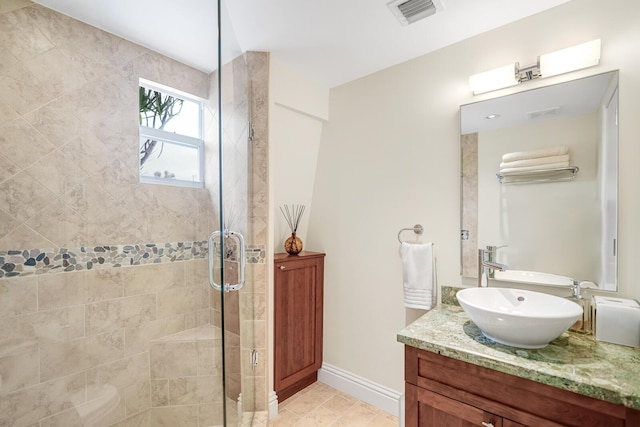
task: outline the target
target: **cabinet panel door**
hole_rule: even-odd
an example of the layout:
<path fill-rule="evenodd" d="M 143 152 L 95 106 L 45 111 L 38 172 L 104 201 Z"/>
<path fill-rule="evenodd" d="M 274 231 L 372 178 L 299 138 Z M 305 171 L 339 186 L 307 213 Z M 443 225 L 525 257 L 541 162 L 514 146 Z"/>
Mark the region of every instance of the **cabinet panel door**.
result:
<path fill-rule="evenodd" d="M 313 373 L 321 367 L 322 359 L 322 273 L 323 263 L 321 258 L 314 258 L 276 264 L 275 274 L 274 309 L 275 328 L 274 332 L 275 348 L 275 370 L 276 390 L 283 389 Z"/>
<path fill-rule="evenodd" d="M 415 396 L 416 400 L 416 405 L 407 405 L 407 416 L 406 414 L 407 427 L 430 426 L 465 427 L 503 427 L 502 418 L 493 414 L 487 412 L 480 409 L 412 385 L 407 383 L 406 388 L 408 401 Z"/>

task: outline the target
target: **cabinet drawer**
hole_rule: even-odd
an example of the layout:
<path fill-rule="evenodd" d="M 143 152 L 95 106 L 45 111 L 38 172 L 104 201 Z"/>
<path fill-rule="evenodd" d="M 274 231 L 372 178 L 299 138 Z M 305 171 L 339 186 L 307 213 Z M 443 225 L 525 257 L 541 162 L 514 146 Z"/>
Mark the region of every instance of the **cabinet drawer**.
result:
<path fill-rule="evenodd" d="M 480 409 L 415 386 L 407 383 L 406 386 L 406 393 L 407 401 L 415 402 L 415 408 L 406 408 L 414 415 L 405 417 L 406 427 L 431 426 L 441 426 L 478 427 L 483 426 L 504 427 L 502 418 L 494 414 L 489 413 Z"/>
<path fill-rule="evenodd" d="M 627 408 L 546 385 L 411 347 L 405 346 L 405 378 L 407 382 L 450 398 L 461 401 L 525 425 L 571 426 L 580 427 L 588 426 L 615 427 L 625 426 Z M 545 420 L 541 425 L 539 416 Z"/>

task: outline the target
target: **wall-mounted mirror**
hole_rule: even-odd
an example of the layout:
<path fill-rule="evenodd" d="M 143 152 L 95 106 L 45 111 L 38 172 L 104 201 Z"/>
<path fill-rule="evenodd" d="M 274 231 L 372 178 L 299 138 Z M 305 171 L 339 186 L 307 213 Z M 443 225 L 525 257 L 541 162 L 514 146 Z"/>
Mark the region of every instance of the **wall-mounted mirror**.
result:
<path fill-rule="evenodd" d="M 461 211 L 461 272 L 464 277 L 477 277 L 478 248 L 494 247 L 491 259 L 519 272 L 550 273 L 581 281 L 591 281 L 603 290 L 617 290 L 617 261 L 616 252 L 617 226 L 618 72 L 614 71 L 555 85 L 535 89 L 462 106 L 460 111 L 461 123 L 462 188 Z"/>

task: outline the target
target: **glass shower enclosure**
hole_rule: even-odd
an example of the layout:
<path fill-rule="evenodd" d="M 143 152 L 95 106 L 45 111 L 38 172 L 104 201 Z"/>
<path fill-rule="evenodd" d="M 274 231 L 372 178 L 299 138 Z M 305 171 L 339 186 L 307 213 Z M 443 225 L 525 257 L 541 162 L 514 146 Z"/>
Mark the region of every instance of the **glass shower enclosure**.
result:
<path fill-rule="evenodd" d="M 89 24 L 92 18 L 120 10 L 116 2 L 96 1 L 80 3 L 74 14 L 64 8 L 66 2 L 17 0 L 0 6 L 0 94 L 0 322 L 0 426 L 212 426 L 251 425 L 266 412 L 266 321 L 264 314 L 266 287 L 266 207 L 254 202 L 266 199 L 266 113 L 259 110 L 266 85 L 267 55 L 238 50 L 225 6 L 214 1 L 197 3 L 218 34 L 210 40 L 211 52 L 218 52 L 214 69 L 202 69 L 157 52 L 146 44 L 126 37 L 126 18 L 110 32 Z M 150 182 L 140 182 L 142 145 L 158 135 L 141 137 L 141 82 L 150 82 L 157 88 L 197 100 L 202 106 L 202 185 L 173 186 L 171 171 L 150 171 Z M 153 155 L 172 162 L 176 141 L 155 144 Z M 175 22 L 187 17 L 173 12 Z M 136 23 L 150 23 L 141 15 Z"/>

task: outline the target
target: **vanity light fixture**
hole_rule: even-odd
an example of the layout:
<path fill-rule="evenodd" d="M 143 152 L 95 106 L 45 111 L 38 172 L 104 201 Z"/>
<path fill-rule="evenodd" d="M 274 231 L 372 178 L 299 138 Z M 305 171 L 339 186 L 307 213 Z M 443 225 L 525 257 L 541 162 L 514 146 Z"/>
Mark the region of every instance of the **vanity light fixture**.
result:
<path fill-rule="evenodd" d="M 536 64 L 521 69 L 518 62 L 488 71 L 470 76 L 469 85 L 475 96 L 484 93 L 516 85 L 525 81 L 541 78 L 550 77 L 594 66 L 599 64 L 601 48 L 601 39 L 597 39 L 568 48 L 545 54 L 539 56 Z"/>
<path fill-rule="evenodd" d="M 545 78 L 566 73 L 573 71 L 598 65 L 599 63 L 601 51 L 601 40 L 597 39 L 592 41 L 584 43 L 568 48 L 545 54 L 540 56 L 538 61 L 541 77 Z"/>
<path fill-rule="evenodd" d="M 516 85 L 520 82 L 516 78 L 518 67 L 518 63 L 514 63 L 505 66 L 481 73 L 470 76 L 469 81 L 469 85 L 474 93 L 475 95 L 512 86 Z"/>

